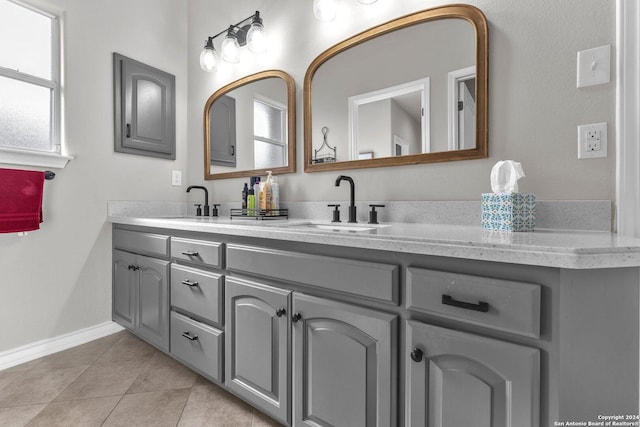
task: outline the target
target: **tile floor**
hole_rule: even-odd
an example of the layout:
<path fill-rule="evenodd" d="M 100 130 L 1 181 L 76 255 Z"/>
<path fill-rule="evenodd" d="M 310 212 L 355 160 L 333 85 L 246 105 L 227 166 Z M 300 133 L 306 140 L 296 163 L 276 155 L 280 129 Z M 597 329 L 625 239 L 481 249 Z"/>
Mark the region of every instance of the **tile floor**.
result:
<path fill-rule="evenodd" d="M 121 332 L 5 370 L 0 372 L 0 426 L 64 426 L 83 427 L 100 426 L 153 427 L 172 426 L 187 427 L 193 426 L 258 427 L 279 426 L 281 425 L 237 398 L 126 331 Z"/>

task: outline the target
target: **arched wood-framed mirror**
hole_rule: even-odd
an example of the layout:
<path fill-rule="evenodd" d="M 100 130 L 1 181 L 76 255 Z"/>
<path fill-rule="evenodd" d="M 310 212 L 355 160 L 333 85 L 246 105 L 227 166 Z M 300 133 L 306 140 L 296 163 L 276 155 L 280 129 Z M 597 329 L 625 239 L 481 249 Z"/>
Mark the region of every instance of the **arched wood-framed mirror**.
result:
<path fill-rule="evenodd" d="M 205 103 L 204 114 L 204 172 L 205 180 L 209 180 L 266 175 L 266 171 L 270 170 L 275 174 L 291 173 L 296 171 L 296 121 L 295 82 L 288 73 L 278 70 L 268 70 L 244 77 L 221 88 L 212 94 Z"/>
<path fill-rule="evenodd" d="M 310 64 L 305 75 L 303 99 L 304 115 L 304 171 L 309 172 L 383 167 L 484 158 L 488 157 L 488 28 L 485 16 L 479 9 L 469 5 L 449 5 L 413 13 L 366 30 L 324 51 Z M 396 129 L 413 128 L 406 136 Z M 379 127 L 386 122 L 393 123 L 386 128 Z"/>

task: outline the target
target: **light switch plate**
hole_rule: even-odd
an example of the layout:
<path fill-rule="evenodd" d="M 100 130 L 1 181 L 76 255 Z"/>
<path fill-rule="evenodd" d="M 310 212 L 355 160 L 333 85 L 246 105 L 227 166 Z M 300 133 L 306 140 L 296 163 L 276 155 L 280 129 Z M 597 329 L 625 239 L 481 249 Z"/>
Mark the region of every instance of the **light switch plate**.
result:
<path fill-rule="evenodd" d="M 591 86 L 610 82 L 610 45 L 607 45 L 578 52 L 577 57 L 577 86 L 578 88 Z"/>
<path fill-rule="evenodd" d="M 181 186 L 182 184 L 182 173 L 181 171 L 173 170 L 172 173 L 172 186 Z"/>

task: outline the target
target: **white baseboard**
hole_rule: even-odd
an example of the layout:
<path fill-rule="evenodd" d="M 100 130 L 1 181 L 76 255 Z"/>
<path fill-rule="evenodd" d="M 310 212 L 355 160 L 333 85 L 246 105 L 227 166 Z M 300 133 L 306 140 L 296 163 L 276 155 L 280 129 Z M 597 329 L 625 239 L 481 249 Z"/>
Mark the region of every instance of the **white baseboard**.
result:
<path fill-rule="evenodd" d="M 6 351 L 0 353 L 0 371 L 57 352 L 83 344 L 93 340 L 107 336 L 122 330 L 123 328 L 115 322 L 105 322 L 105 323 L 52 338 L 43 340 L 29 344 Z"/>

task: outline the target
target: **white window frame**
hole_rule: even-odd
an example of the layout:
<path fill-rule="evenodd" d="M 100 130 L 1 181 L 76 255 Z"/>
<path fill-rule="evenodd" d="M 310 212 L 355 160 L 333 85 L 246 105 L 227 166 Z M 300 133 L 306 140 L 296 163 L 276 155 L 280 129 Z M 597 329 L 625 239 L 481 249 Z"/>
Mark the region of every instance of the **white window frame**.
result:
<path fill-rule="evenodd" d="M 21 1 L 9 0 L 10 2 L 47 17 L 51 19 L 51 28 L 52 32 L 51 39 L 51 79 L 43 78 L 0 66 L 0 76 L 38 86 L 47 88 L 52 90 L 51 104 L 50 108 L 51 114 L 51 119 L 50 139 L 53 151 L 42 151 L 0 146 L 0 164 L 7 164 L 58 168 L 63 168 L 73 158 L 63 154 L 61 136 L 62 117 L 61 92 L 61 51 L 61 25 L 59 16 Z"/>
<path fill-rule="evenodd" d="M 283 104 L 255 93 L 254 98 L 254 104 L 256 101 L 270 106 L 281 111 L 284 114 L 281 114 L 281 127 L 283 140 L 280 141 L 255 135 L 255 128 L 253 134 L 253 142 L 258 141 L 268 143 L 279 146 L 283 149 L 283 157 L 284 165 L 288 164 L 288 151 L 287 147 L 288 135 L 288 129 L 287 122 L 288 110 L 287 106 Z"/>

